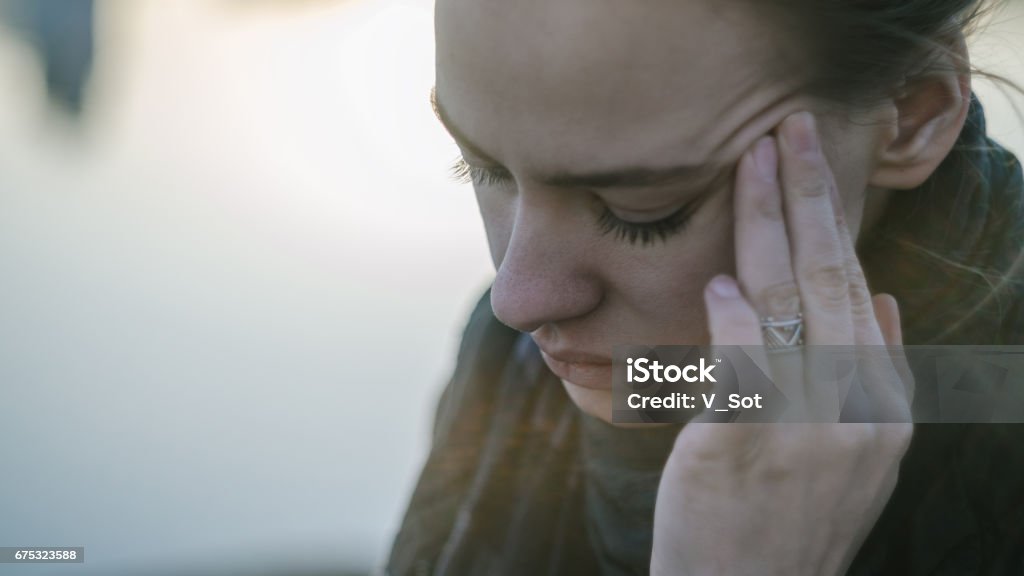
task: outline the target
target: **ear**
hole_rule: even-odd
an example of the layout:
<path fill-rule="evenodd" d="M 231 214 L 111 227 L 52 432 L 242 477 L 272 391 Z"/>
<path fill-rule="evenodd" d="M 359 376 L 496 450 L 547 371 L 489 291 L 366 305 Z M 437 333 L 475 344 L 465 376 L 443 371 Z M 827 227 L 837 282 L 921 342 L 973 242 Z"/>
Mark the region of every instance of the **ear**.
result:
<path fill-rule="evenodd" d="M 963 128 L 970 105 L 971 85 L 967 47 L 963 35 L 958 33 L 950 45 L 951 53 L 943 54 L 940 60 L 942 71 L 911 79 L 901 87 L 899 95 L 893 99 L 891 113 L 896 119 L 887 129 L 878 152 L 876 167 L 868 183 L 872 186 L 891 189 L 911 189 L 921 185 L 937 168 L 950 152 Z"/>

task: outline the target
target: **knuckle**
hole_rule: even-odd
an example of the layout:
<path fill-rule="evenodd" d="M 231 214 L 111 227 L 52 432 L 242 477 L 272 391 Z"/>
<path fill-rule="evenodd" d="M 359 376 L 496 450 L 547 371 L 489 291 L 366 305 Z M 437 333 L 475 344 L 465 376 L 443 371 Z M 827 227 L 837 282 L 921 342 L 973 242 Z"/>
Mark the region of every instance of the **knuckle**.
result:
<path fill-rule="evenodd" d="M 805 198 L 819 198 L 828 196 L 830 193 L 830 186 L 827 178 L 825 178 L 817 168 L 813 166 L 809 166 L 804 168 L 802 176 L 793 184 L 794 191 L 798 197 Z"/>
<path fill-rule="evenodd" d="M 806 291 L 812 294 L 825 306 L 845 306 L 849 301 L 849 285 L 845 265 L 834 262 L 808 266 L 804 275 L 807 284 Z"/>
<path fill-rule="evenodd" d="M 766 315 L 792 315 L 798 313 L 800 306 L 800 293 L 799 288 L 795 280 L 788 280 L 762 288 L 753 295 L 754 305 Z"/>
<path fill-rule="evenodd" d="M 835 212 L 834 218 L 835 226 L 841 239 L 849 239 L 850 236 L 845 215 L 841 210 Z"/>
<path fill-rule="evenodd" d="M 848 285 L 849 296 L 850 302 L 855 314 L 861 314 L 867 317 L 873 316 L 872 296 L 868 288 L 865 276 L 857 261 L 851 259 L 846 264 L 846 278 Z"/>
<path fill-rule="evenodd" d="M 784 221 L 784 212 L 781 199 L 776 192 L 771 194 L 763 194 L 756 203 L 757 214 L 766 220 L 774 222 L 779 222 Z"/>
<path fill-rule="evenodd" d="M 886 450 L 893 454 L 900 455 L 906 452 L 910 445 L 913 435 L 913 425 L 909 423 L 888 423 L 880 426 L 879 434 L 881 442 Z"/>
<path fill-rule="evenodd" d="M 781 460 L 776 460 L 768 459 L 764 462 L 756 469 L 756 474 L 761 483 L 772 485 L 784 485 L 788 483 L 794 475 L 794 467 L 790 464 Z"/>

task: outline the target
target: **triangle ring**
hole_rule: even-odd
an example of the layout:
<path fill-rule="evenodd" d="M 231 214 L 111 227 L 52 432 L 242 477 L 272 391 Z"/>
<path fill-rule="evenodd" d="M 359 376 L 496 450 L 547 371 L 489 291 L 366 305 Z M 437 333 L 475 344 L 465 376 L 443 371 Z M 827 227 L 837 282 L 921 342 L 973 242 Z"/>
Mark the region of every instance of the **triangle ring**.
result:
<path fill-rule="evenodd" d="M 784 319 L 780 319 L 770 316 L 760 317 L 760 323 L 767 351 L 771 353 L 787 352 L 801 349 L 804 343 L 803 336 L 803 322 L 802 313 L 797 313 L 795 317 Z"/>

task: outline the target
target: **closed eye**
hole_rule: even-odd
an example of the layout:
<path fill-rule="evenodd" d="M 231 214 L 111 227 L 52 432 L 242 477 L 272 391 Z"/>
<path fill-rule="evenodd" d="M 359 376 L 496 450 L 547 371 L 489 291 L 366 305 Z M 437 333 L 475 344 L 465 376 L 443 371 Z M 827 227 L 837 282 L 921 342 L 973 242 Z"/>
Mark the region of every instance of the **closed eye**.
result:
<path fill-rule="evenodd" d="M 462 184 L 489 185 L 505 184 L 513 180 L 513 176 L 508 170 L 498 167 L 492 167 L 484 168 L 470 165 L 462 157 L 458 157 L 454 162 L 450 168 L 450 174 L 455 181 Z"/>
<path fill-rule="evenodd" d="M 625 220 L 616 215 L 608 206 L 604 204 L 597 222 L 601 235 L 613 234 L 617 239 L 633 244 L 640 243 L 643 247 L 652 244 L 656 241 L 664 241 L 683 230 L 690 219 L 710 193 L 704 192 L 666 217 L 651 222 L 636 222 Z M 480 167 L 471 165 L 459 156 L 449 169 L 453 179 L 462 184 L 472 184 L 477 186 L 502 185 L 515 181 L 513 175 L 506 169 L 499 167 Z"/>
<path fill-rule="evenodd" d="M 598 224 L 602 234 L 612 234 L 618 239 L 633 244 L 640 243 L 643 247 L 652 244 L 656 241 L 665 241 L 670 237 L 683 231 L 693 215 L 699 207 L 704 194 L 693 201 L 689 202 L 671 214 L 659 220 L 648 222 L 635 222 L 624 220 L 614 214 L 612 210 L 606 206 L 598 220 Z"/>

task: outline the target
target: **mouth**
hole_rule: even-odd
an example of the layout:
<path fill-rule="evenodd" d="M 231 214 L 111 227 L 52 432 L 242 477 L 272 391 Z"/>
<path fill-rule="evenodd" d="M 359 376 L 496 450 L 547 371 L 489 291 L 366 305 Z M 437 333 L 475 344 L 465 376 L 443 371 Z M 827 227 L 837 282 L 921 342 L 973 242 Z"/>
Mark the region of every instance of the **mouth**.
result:
<path fill-rule="evenodd" d="M 553 373 L 561 379 L 577 386 L 597 390 L 611 390 L 612 376 L 612 364 L 610 358 L 586 353 L 570 351 L 562 351 L 556 354 L 551 354 L 541 348 L 542 358 Z"/>

